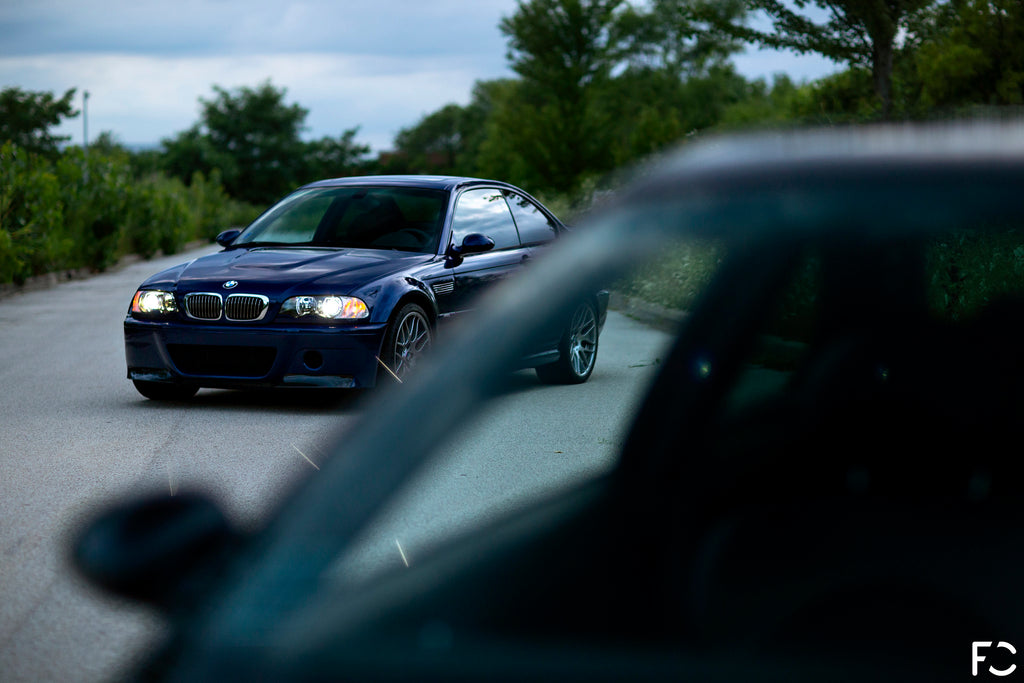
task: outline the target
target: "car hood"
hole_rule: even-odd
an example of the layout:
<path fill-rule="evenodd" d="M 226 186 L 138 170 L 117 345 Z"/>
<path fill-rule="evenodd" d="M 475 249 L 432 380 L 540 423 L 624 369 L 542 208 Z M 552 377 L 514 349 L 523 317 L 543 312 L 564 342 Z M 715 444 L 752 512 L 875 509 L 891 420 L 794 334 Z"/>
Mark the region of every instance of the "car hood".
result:
<path fill-rule="evenodd" d="M 312 288 L 339 294 L 349 294 L 379 279 L 431 260 L 432 255 L 378 250 L 323 248 L 258 247 L 249 249 L 230 249 L 200 258 L 154 277 L 147 284 L 152 285 L 169 280 L 175 283 L 178 291 L 220 291 L 225 282 L 238 281 L 236 291 L 268 294 L 289 293 L 293 290 Z"/>

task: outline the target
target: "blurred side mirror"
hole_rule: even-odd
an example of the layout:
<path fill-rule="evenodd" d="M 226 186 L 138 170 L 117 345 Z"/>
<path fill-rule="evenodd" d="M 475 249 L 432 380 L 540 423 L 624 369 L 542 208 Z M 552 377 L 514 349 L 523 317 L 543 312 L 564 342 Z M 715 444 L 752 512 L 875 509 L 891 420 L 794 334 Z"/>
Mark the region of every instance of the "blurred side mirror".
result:
<path fill-rule="evenodd" d="M 240 228 L 232 228 L 219 233 L 214 240 L 220 245 L 224 247 L 230 246 L 242 231 Z"/>
<path fill-rule="evenodd" d="M 460 246 L 451 245 L 446 254 L 448 258 L 446 265 L 448 267 L 455 267 L 462 263 L 463 257 L 467 255 L 485 252 L 491 250 L 495 245 L 494 241 L 490 238 L 480 233 L 469 233 L 464 238 Z"/>
<path fill-rule="evenodd" d="M 214 574 L 240 536 L 233 532 L 220 508 L 207 498 L 194 494 L 180 494 L 176 496 L 159 496 L 122 504 L 103 513 L 83 530 L 73 544 L 72 552 L 74 565 L 93 583 L 117 595 L 150 604 L 169 611 L 186 606 L 208 588 Z"/>

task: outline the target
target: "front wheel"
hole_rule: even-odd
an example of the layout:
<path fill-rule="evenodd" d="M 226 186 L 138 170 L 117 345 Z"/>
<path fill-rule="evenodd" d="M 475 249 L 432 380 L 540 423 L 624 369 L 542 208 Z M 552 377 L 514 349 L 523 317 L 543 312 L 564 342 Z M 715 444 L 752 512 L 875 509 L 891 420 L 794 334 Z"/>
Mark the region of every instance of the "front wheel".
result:
<path fill-rule="evenodd" d="M 598 346 L 598 323 L 596 309 L 592 303 L 587 302 L 580 305 L 573 314 L 569 325 L 560 341 L 558 349 L 560 354 L 559 360 L 553 363 L 536 367 L 535 371 L 541 381 L 550 384 L 578 384 L 586 382 L 592 373 L 596 362 Z"/>
<path fill-rule="evenodd" d="M 155 400 L 181 401 L 189 399 L 197 393 L 199 387 L 179 384 L 133 380 L 133 384 L 138 392 L 148 399 Z"/>
<path fill-rule="evenodd" d="M 432 344 L 432 332 L 426 312 L 419 305 L 410 303 L 402 307 L 394 317 L 385 335 L 380 361 L 386 366 L 380 376 L 385 376 L 400 382 L 418 365 Z"/>

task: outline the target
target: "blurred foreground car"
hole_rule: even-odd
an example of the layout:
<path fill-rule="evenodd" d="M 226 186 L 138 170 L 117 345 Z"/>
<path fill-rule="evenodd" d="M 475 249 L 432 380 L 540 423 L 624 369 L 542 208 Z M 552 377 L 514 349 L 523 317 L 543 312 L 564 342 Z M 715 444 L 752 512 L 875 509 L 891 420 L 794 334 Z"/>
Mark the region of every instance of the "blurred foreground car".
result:
<path fill-rule="evenodd" d="M 242 230 L 227 230 L 216 238 L 225 250 L 158 273 L 145 281 L 134 296 L 124 324 L 128 376 L 140 393 L 151 399 L 184 399 L 203 387 L 247 388 L 286 387 L 356 388 L 374 386 L 379 376 L 401 380 L 431 346 L 438 322 L 456 318 L 470 309 L 481 290 L 515 272 L 561 235 L 565 228 L 547 209 L 517 187 L 493 181 L 433 176 L 377 176 L 325 180 L 298 188 Z M 593 369 L 608 298 L 586 296 L 564 322 L 548 331 L 515 364 L 534 368 L 543 382 L 584 383 Z"/>
<path fill-rule="evenodd" d="M 716 140 L 694 146 L 650 172 L 525 280 L 494 291 L 471 334 L 451 344 L 380 411 L 368 411 L 359 429 L 336 444 L 332 459 L 293 495 L 265 529 L 247 538 L 233 533 L 208 501 L 182 498 L 135 503 L 110 512 L 83 534 L 75 550 L 80 567 L 101 585 L 163 607 L 172 617 L 173 637 L 140 669 L 140 677 L 173 680 L 688 680 L 717 681 L 958 680 L 1015 665 L 1008 643 L 1024 655 L 1024 474 L 1018 447 L 1024 384 L 1024 238 L 1020 197 L 1024 182 L 1024 126 L 856 130 Z M 445 545 L 411 567 L 352 587 L 330 580 L 329 569 L 397 488 L 485 397 L 501 392 L 507 360 L 519 356 L 586 293 L 609 285 L 687 312 L 629 428 L 615 469 Z M 706 283 L 695 300 L 672 300 L 688 277 Z M 447 378 L 444 409 L 422 410 Z"/>

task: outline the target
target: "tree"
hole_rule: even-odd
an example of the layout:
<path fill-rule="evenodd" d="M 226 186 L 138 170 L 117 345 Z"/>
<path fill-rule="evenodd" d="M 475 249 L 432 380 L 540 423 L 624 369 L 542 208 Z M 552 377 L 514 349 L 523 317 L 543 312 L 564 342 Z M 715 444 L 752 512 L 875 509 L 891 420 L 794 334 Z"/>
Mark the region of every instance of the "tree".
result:
<path fill-rule="evenodd" d="M 482 126 L 482 137 L 475 160 L 477 175 L 498 178 L 537 192 L 541 189 L 559 188 L 549 182 L 548 168 L 538 154 L 544 150 L 530 141 L 544 133 L 538 126 L 544 126 L 544 118 L 535 111 L 529 102 L 521 79 L 500 79 L 486 82 L 486 96 L 490 108 Z"/>
<path fill-rule="evenodd" d="M 239 183 L 240 173 L 235 157 L 226 151 L 217 149 L 212 142 L 209 135 L 204 132 L 201 124 L 196 124 L 174 137 L 162 141 L 161 167 L 164 172 L 185 182 L 189 182 L 194 172 L 199 172 L 208 175 L 216 169 L 222 178 L 230 177 L 237 188 Z M 225 189 L 234 194 L 232 189 L 225 183 Z"/>
<path fill-rule="evenodd" d="M 722 27 L 739 22 L 746 14 L 745 0 L 652 0 L 647 11 L 628 8 L 619 20 L 618 27 L 623 43 L 628 45 L 625 55 L 633 68 L 648 68 L 664 71 L 678 79 L 707 75 L 713 68 L 725 66 L 730 56 L 742 48 L 741 41 Z"/>
<path fill-rule="evenodd" d="M 310 182 L 320 179 L 348 175 L 362 170 L 365 164 L 363 160 L 370 150 L 369 146 L 355 142 L 355 137 L 358 132 L 358 127 L 345 130 L 339 138 L 326 137 L 305 143 L 305 150 L 302 154 L 303 160 L 299 182 Z"/>
<path fill-rule="evenodd" d="M 724 128 L 740 128 L 752 125 L 758 126 L 787 124 L 791 122 L 792 113 L 799 90 L 790 77 L 784 74 L 776 74 L 770 87 L 764 79 L 758 79 L 747 83 L 743 93 L 737 102 L 731 103 L 724 111 L 719 125 Z"/>
<path fill-rule="evenodd" d="M 936 1 L 929 0 L 747 0 L 749 10 L 762 10 L 773 23 L 772 31 L 763 31 L 735 23 L 720 25 L 737 37 L 766 47 L 789 49 L 802 53 L 816 53 L 837 62 L 845 63 L 852 67 L 866 66 L 871 69 L 875 92 L 881 102 L 881 116 L 889 119 L 892 112 L 892 76 L 898 36 L 913 20 L 916 14 Z M 799 11 L 814 6 L 827 13 L 827 19 L 821 24 Z"/>
<path fill-rule="evenodd" d="M 1024 5 L 1018 0 L 953 0 L 932 7 L 921 15 L 913 28 L 914 68 L 920 91 L 921 103 L 928 108 L 944 108 L 983 105 L 1024 105 Z"/>
<path fill-rule="evenodd" d="M 10 141 L 25 151 L 50 157 L 55 157 L 59 151 L 59 146 L 70 139 L 70 136 L 57 136 L 50 133 L 51 128 L 60 124 L 63 119 L 76 117 L 79 113 L 71 105 L 76 89 L 69 89 L 60 99 L 48 92 L 28 92 L 16 87 L 9 87 L 0 91 L 0 142 Z"/>
<path fill-rule="evenodd" d="M 746 9 L 745 0 L 650 0 L 641 4 L 616 0 L 533 0 L 520 3 L 515 14 L 504 19 L 499 27 L 509 40 L 508 59 L 521 78 L 512 97 L 508 88 L 489 122 L 487 144 L 480 149 L 485 162 L 493 167 L 497 158 L 516 168 L 528 167 L 545 189 L 572 193 L 586 176 L 602 174 L 641 155 L 663 148 L 696 128 L 714 125 L 724 110 L 743 91 L 742 80 L 727 61 L 741 43 L 726 27 L 739 22 Z"/>
<path fill-rule="evenodd" d="M 303 147 L 300 135 L 308 111 L 297 104 L 288 105 L 284 102 L 286 90 L 274 88 L 268 80 L 255 88 L 241 87 L 232 92 L 214 85 L 216 97 L 210 100 L 200 99 L 202 107 L 202 124 L 205 129 L 206 141 L 216 156 L 232 158 L 233 164 L 222 169 L 224 186 L 232 196 L 254 203 L 264 203 L 272 201 L 293 188 L 299 180 Z"/>
<path fill-rule="evenodd" d="M 654 0 L 640 9 L 628 7 L 617 22 L 625 66 L 616 76 L 602 85 L 599 100 L 614 135 L 613 149 L 616 166 L 663 149 L 692 132 L 717 125 L 726 109 L 746 94 L 748 85 L 731 64 L 728 57 L 740 49 L 740 41 L 718 26 L 739 20 L 746 10 L 742 0 Z"/>
<path fill-rule="evenodd" d="M 592 104 L 595 87 L 609 77 L 625 53 L 616 22 L 624 7 L 623 0 L 533 0 L 519 3 L 516 13 L 501 20 L 499 28 L 509 41 L 508 58 L 514 71 L 522 77 L 521 100 L 518 104 L 517 124 L 502 131 L 528 163 L 535 168 L 546 186 L 559 191 L 572 190 L 586 172 L 606 169 L 610 164 L 605 124 Z"/>
<path fill-rule="evenodd" d="M 466 175 L 470 173 L 459 163 L 465 151 L 464 143 L 467 136 L 464 130 L 465 109 L 457 104 L 448 104 L 440 109 L 421 118 L 419 122 L 413 126 L 402 129 L 395 138 L 395 152 L 401 163 L 411 172 L 456 175 Z"/>
<path fill-rule="evenodd" d="M 173 138 L 163 140 L 163 163 L 166 171 L 188 183 L 197 171 L 209 177 L 218 172 L 227 192 L 234 198 L 258 205 L 268 205 L 301 183 L 329 176 L 346 175 L 361 167 L 361 159 L 368 151 L 368 147 L 354 142 L 357 128 L 344 131 L 338 139 L 327 137 L 305 143 L 300 137 L 308 111 L 299 104 L 285 104 L 286 89 L 275 88 L 268 80 L 255 88 L 243 87 L 230 91 L 214 85 L 215 97 L 208 100 L 200 98 L 202 113 L 200 122 Z"/>
<path fill-rule="evenodd" d="M 464 106 L 452 103 L 422 117 L 415 125 L 402 129 L 395 138 L 394 153 L 386 160 L 386 168 L 392 172 L 461 175 L 488 175 L 480 170 L 480 152 L 499 94 L 511 81 L 495 80 L 475 82 L 470 102 Z M 492 174 L 508 178 L 507 172 Z"/>

